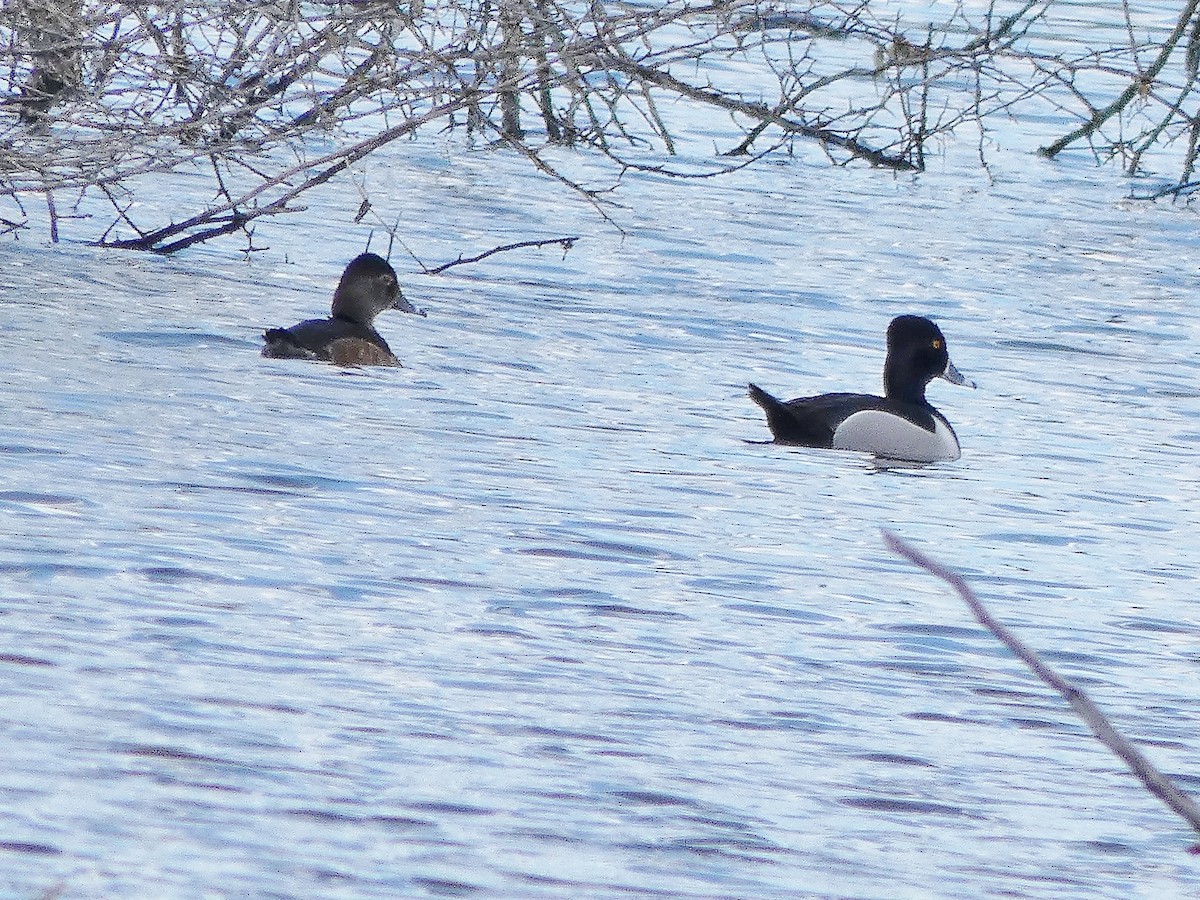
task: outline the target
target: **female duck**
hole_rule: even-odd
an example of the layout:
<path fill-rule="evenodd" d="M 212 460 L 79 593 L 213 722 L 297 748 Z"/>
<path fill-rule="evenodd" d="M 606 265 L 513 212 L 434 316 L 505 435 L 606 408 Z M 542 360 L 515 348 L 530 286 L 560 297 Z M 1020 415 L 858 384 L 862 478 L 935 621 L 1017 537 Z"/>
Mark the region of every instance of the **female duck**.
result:
<path fill-rule="evenodd" d="M 945 339 L 937 325 L 925 317 L 904 314 L 892 320 L 887 333 L 887 356 L 884 368 L 885 397 L 847 393 L 833 393 L 783 402 L 750 383 L 749 396 L 765 410 L 769 426 L 777 443 L 869 452 L 890 459 L 920 462 L 958 459 L 961 453 L 957 436 L 947 419 L 925 400 L 926 385 L 937 376 L 954 384 L 976 386 L 964 378 L 949 359 Z"/>
<path fill-rule="evenodd" d="M 394 309 L 424 315 L 404 298 L 400 291 L 396 273 L 387 261 L 374 253 L 363 253 L 348 264 L 334 293 L 330 318 L 306 320 L 290 328 L 273 328 L 264 332 L 263 356 L 274 358 L 293 358 L 330 361 L 340 365 L 401 365 L 384 339 L 373 327 L 374 318 L 383 310 Z"/>

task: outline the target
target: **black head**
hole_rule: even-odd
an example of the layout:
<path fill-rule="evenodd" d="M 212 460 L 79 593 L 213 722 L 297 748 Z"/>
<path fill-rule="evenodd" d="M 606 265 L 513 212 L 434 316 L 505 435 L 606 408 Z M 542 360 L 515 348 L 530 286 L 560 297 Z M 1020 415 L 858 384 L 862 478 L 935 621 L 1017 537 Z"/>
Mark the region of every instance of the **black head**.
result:
<path fill-rule="evenodd" d="M 885 392 L 887 397 L 908 402 L 925 403 L 925 387 L 933 378 L 942 377 L 954 384 L 968 384 L 966 380 L 951 363 L 944 336 L 936 324 L 924 317 L 912 315 L 901 315 L 892 320 L 887 333 L 887 356 L 884 372 Z"/>
<path fill-rule="evenodd" d="M 397 276 L 391 265 L 381 257 L 372 253 L 364 253 L 350 262 L 344 271 L 333 297 L 332 313 L 334 317 L 347 319 L 369 327 L 378 313 L 388 309 L 399 309 L 403 311 L 416 313 L 417 311 L 400 292 Z"/>

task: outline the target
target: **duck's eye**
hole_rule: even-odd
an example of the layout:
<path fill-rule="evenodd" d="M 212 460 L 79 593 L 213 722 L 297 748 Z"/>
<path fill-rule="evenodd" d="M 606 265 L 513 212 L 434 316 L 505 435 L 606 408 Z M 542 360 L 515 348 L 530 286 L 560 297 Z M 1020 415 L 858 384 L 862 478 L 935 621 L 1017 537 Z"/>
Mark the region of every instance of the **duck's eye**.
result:
<path fill-rule="evenodd" d="M 942 341 L 939 339 L 934 339 L 932 342 L 932 348 L 935 350 L 940 350 L 942 346 Z"/>

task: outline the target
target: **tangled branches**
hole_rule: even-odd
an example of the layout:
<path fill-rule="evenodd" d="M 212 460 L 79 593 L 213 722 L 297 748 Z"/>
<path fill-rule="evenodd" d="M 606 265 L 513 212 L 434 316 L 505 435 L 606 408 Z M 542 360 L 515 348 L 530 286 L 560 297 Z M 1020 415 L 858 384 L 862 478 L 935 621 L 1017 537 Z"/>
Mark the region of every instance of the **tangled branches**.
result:
<path fill-rule="evenodd" d="M 666 171 L 683 133 L 696 133 L 695 122 L 711 122 L 721 145 L 703 175 L 734 169 L 749 158 L 810 141 L 837 163 L 858 160 L 895 170 L 922 170 L 931 145 L 958 129 L 1054 88 L 1083 103 L 1083 94 L 1063 72 L 1079 72 L 1079 61 L 1055 63 L 1030 49 L 1031 34 L 1050 8 L 1049 0 L 1018 4 L 1004 17 L 989 9 L 977 23 L 956 7 L 946 22 L 883 22 L 869 2 L 722 0 L 698 4 L 681 0 L 642 5 L 591 0 L 366 0 L 328 3 L 165 0 L 155 4 L 70 0 L 8 0 L 0 14 L 0 195 L 21 211 L 30 196 L 45 197 L 55 235 L 63 210 L 101 201 L 108 212 L 98 244 L 171 252 L 226 233 L 252 234 L 255 219 L 296 210 L 298 198 L 391 142 L 433 125 L 514 148 L 542 170 L 597 199 L 546 163 L 539 149 L 551 143 L 593 150 L 612 160 L 615 175 L 631 167 Z M 213 198 L 201 209 L 170 210 L 167 223 L 136 202 L 150 180 L 181 175 L 206 177 Z M 17 217 L 0 220 L 0 230 L 25 224 Z"/>

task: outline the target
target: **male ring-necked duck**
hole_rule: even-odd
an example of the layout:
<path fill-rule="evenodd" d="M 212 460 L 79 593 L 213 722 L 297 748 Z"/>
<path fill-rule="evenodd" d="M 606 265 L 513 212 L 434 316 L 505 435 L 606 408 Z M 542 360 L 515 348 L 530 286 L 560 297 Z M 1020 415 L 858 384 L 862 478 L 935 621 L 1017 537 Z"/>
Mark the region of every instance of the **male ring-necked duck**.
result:
<path fill-rule="evenodd" d="M 869 452 L 884 458 L 918 462 L 959 459 L 959 442 L 950 422 L 925 399 L 925 387 L 933 379 L 939 376 L 954 384 L 976 386 L 963 377 L 950 360 L 942 331 L 930 320 L 920 316 L 902 315 L 892 321 L 887 332 L 887 354 L 884 370 L 885 397 L 840 392 L 782 401 L 750 383 L 749 396 L 765 410 L 769 426 L 777 443 Z"/>
<path fill-rule="evenodd" d="M 264 332 L 263 356 L 274 358 L 293 358 L 330 361 L 338 365 L 401 365 L 384 339 L 372 326 L 378 313 L 391 308 L 422 315 L 400 292 L 396 273 L 387 261 L 374 253 L 363 253 L 348 264 L 334 293 L 330 318 L 324 319 L 309 319 L 289 328 L 273 328 Z"/>

